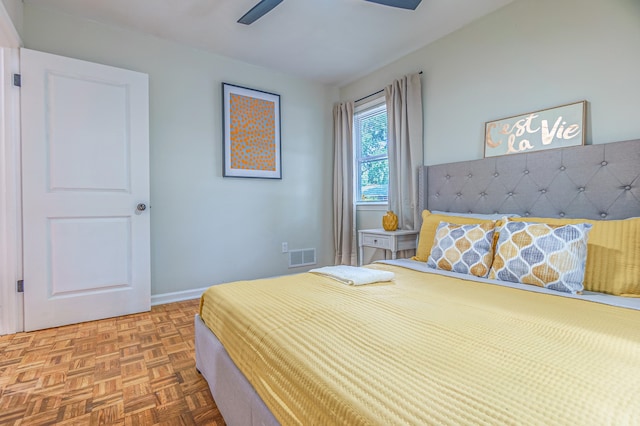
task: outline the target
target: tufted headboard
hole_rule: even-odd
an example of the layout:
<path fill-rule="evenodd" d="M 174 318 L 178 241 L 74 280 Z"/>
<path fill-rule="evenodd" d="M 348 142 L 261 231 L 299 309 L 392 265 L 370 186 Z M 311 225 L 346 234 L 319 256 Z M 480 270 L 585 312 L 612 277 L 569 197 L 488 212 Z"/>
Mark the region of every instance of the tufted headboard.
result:
<path fill-rule="evenodd" d="M 423 167 L 419 171 L 419 210 L 425 209 L 464 213 L 516 213 L 522 216 L 553 217 L 569 217 L 595 219 L 618 219 L 640 216 L 640 139 L 622 142 L 572 147 Z"/>

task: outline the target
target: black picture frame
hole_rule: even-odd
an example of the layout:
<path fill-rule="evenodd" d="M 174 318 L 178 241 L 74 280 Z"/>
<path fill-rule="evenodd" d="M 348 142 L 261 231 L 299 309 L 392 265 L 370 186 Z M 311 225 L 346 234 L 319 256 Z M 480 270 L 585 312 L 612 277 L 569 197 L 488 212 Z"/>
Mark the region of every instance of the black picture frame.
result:
<path fill-rule="evenodd" d="M 222 83 L 223 101 L 223 177 L 230 177 L 278 179 L 282 179 L 281 124 L 280 95 L 227 83 Z"/>

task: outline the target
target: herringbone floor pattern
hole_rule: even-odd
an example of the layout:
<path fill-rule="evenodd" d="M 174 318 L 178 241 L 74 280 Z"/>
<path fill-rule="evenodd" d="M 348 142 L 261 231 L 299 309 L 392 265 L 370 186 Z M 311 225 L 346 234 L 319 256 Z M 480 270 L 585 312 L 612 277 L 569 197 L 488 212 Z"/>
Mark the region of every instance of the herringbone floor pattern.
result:
<path fill-rule="evenodd" d="M 0 425 L 225 425 L 223 420 L 212 398 L 206 382 L 195 369 L 193 318 L 198 309 L 198 299 L 153 307 L 150 312 L 25 333 L 0 336 Z"/>

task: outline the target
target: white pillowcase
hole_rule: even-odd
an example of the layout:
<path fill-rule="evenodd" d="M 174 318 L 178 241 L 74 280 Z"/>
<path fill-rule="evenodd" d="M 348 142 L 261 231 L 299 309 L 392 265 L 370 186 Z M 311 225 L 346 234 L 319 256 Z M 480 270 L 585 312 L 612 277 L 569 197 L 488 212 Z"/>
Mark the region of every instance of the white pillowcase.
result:
<path fill-rule="evenodd" d="M 472 218 L 480 219 L 485 220 L 498 220 L 502 219 L 506 217 L 522 217 L 518 214 L 502 213 L 492 214 L 470 213 L 465 213 L 447 212 L 434 210 L 430 210 L 432 214 L 437 214 L 451 216 L 456 216 Z"/>

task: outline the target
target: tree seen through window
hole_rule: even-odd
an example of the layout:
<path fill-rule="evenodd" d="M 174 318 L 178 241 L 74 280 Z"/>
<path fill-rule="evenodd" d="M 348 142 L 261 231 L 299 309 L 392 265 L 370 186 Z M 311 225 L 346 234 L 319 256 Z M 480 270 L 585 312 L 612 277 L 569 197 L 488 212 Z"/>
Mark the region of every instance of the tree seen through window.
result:
<path fill-rule="evenodd" d="M 388 200 L 388 180 L 389 176 L 387 150 L 387 119 L 386 106 L 382 105 L 356 115 L 356 134 L 358 150 L 359 189 L 358 202 L 383 202 Z"/>

